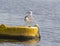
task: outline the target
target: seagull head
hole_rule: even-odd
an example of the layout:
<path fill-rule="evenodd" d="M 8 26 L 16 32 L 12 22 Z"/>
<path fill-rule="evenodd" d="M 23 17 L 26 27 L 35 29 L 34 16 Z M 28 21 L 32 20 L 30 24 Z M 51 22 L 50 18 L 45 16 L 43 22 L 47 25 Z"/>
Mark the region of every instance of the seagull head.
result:
<path fill-rule="evenodd" d="M 32 15 L 32 11 L 29 11 L 25 14 Z"/>

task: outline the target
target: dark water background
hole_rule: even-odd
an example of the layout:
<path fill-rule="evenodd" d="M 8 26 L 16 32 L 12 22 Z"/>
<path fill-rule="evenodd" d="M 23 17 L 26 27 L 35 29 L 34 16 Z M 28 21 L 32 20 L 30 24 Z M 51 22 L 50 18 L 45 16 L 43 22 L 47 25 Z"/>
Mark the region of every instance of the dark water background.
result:
<path fill-rule="evenodd" d="M 60 1 L 58 0 L 0 0 L 0 24 L 3 24 L 1 23 L 8 25 L 14 26 L 19 25 L 24 25 L 25 24 L 23 19 L 24 19 L 25 14 L 28 10 L 32 10 L 33 12 L 33 16 L 34 16 L 37 23 L 39 24 L 41 36 L 41 40 L 38 44 L 37 42 L 37 45 L 34 45 L 35 46 L 60 46 Z M 24 44 L 20 44 L 8 43 L 0 43 L 0 46 L 24 46 Z M 29 45 L 32 46 L 33 46 L 32 44 Z M 28 46 L 27 43 L 26 46 Z"/>

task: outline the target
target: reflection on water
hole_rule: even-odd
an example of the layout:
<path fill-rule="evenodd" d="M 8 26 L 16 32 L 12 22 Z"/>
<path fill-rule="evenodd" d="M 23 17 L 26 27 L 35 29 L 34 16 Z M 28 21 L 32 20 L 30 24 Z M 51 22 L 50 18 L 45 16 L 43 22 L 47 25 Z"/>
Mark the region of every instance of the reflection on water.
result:
<path fill-rule="evenodd" d="M 22 42 L 14 40 L 12 40 L 0 39 L 0 46 L 2 43 L 2 46 L 4 46 L 6 44 L 8 46 L 17 46 L 15 45 L 22 46 L 37 46 L 38 42 L 39 44 L 40 38 L 37 38 L 35 39 Z"/>
<path fill-rule="evenodd" d="M 35 44 L 26 44 L 23 46 L 39 46 L 37 43 Z"/>
<path fill-rule="evenodd" d="M 18 44 L 6 43 L 1 43 L 0 46 L 41 46 L 37 44 L 38 43 L 34 44 Z"/>
<path fill-rule="evenodd" d="M 31 44 L 16 44 L 10 43 L 6 42 L 8 43 L 4 42 L 6 43 L 0 43 L 0 46 L 41 46 L 39 45 L 37 44 L 39 43 Z"/>

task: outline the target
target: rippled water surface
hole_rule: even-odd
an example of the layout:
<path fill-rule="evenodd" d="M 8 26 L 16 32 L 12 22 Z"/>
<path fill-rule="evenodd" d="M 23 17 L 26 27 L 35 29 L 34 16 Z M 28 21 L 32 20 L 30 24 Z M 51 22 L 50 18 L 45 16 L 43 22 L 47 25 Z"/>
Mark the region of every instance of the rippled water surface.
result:
<path fill-rule="evenodd" d="M 45 0 L 0 0 L 0 24 L 3 24 L 1 23 L 12 26 L 21 25 L 25 25 L 24 18 L 26 11 L 31 10 L 33 11 L 33 15 L 35 19 L 35 22 L 39 24 L 40 31 L 39 29 L 41 36 L 41 41 L 35 45 L 36 44 L 29 44 L 31 45 L 23 44 L 19 44 L 15 43 L 17 44 L 11 43 L 7 43 L 3 42 L 5 43 L 0 43 L 0 46 L 60 46 L 60 1 L 56 0 L 52 1 L 52 0 L 51 1 Z"/>

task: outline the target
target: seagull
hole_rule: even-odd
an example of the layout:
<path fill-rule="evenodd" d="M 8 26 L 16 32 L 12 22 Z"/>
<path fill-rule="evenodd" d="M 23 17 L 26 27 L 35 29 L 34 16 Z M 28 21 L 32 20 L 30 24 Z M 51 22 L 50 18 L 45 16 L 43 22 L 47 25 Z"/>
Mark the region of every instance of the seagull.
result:
<path fill-rule="evenodd" d="M 27 21 L 28 23 L 33 22 L 33 20 L 32 11 L 28 11 L 27 14 L 24 19 L 26 23 Z"/>

